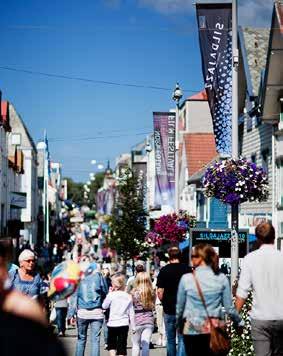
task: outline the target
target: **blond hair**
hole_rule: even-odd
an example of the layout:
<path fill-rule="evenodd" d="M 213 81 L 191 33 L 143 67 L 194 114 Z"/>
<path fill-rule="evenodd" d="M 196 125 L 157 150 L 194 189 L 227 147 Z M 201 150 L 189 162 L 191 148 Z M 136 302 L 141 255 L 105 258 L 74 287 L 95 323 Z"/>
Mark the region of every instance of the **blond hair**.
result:
<path fill-rule="evenodd" d="M 116 273 L 116 274 L 112 276 L 111 280 L 112 284 L 112 287 L 116 290 L 125 290 L 126 284 L 125 276 L 121 273 Z"/>
<path fill-rule="evenodd" d="M 151 279 L 148 273 L 144 272 L 139 272 L 141 273 L 138 273 L 135 279 L 134 288 L 132 292 L 133 295 L 136 292 L 138 292 L 140 296 L 140 301 L 144 309 L 148 309 L 151 310 L 154 308 L 155 300 L 155 295 L 152 284 Z"/>

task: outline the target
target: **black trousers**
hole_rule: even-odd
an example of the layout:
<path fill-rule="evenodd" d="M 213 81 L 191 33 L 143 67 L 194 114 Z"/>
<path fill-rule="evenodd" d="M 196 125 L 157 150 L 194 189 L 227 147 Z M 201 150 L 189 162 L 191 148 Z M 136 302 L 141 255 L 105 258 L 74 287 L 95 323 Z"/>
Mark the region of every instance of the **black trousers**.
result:
<path fill-rule="evenodd" d="M 210 341 L 210 334 L 201 334 L 197 335 L 184 335 L 184 340 L 185 348 L 187 355 L 192 356 L 212 356 L 214 355 L 210 349 L 209 345 Z"/>
<path fill-rule="evenodd" d="M 122 326 L 118 327 L 108 327 L 108 350 L 116 350 L 116 354 L 119 355 L 127 355 L 127 340 L 128 336 L 129 326 Z"/>

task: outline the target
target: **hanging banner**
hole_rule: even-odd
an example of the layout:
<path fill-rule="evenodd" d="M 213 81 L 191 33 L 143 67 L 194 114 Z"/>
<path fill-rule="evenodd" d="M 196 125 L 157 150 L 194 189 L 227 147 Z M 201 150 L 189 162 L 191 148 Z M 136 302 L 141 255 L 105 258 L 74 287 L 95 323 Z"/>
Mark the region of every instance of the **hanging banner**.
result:
<path fill-rule="evenodd" d="M 102 188 L 100 188 L 97 193 L 96 196 L 96 208 L 99 213 L 104 214 L 106 213 L 106 190 Z"/>
<path fill-rule="evenodd" d="M 157 112 L 153 112 L 154 122 L 154 136 L 155 158 L 155 209 L 159 209 L 164 208 L 174 210 L 175 206 L 175 113 L 167 112 L 163 113 Z"/>
<path fill-rule="evenodd" d="M 232 152 L 232 3 L 199 4 L 196 4 L 199 33 L 199 38 L 202 61 L 202 66 L 204 81 L 212 118 L 217 151 L 222 156 L 230 156 Z"/>
<path fill-rule="evenodd" d="M 137 191 L 141 194 L 143 195 L 143 205 L 146 210 L 147 204 L 147 193 L 148 195 L 147 188 L 147 163 L 145 162 L 133 162 L 132 165 L 132 169 L 134 173 L 137 178 L 138 182 L 137 187 Z"/>

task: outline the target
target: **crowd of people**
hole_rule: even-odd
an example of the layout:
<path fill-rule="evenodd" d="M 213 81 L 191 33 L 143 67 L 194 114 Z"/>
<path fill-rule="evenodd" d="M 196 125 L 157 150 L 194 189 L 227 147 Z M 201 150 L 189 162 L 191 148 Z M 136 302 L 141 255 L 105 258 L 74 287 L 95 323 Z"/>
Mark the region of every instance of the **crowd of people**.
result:
<path fill-rule="evenodd" d="M 234 303 L 232 299 L 229 279 L 220 271 L 218 255 L 213 247 L 207 244 L 200 244 L 192 247 L 190 267 L 180 262 L 181 252 L 177 246 L 170 247 L 168 251 L 169 262 L 153 273 L 148 272 L 143 261 L 136 261 L 134 276 L 128 278 L 122 265 L 102 265 L 96 255 L 99 250 L 92 252 L 91 242 L 79 233 L 69 256 L 64 257 L 75 259 L 87 273 L 78 285 L 76 292 L 67 299 L 56 301 L 50 308 L 56 312 L 56 317 L 52 320 L 56 325 L 57 335 L 64 337 L 67 325 L 76 325 L 77 333 L 76 356 L 84 356 L 89 328 L 91 337 L 91 356 L 100 356 L 101 335 L 103 335 L 105 349 L 109 351 L 109 356 L 120 355 L 127 355 L 127 345 L 130 335 L 132 346 L 132 356 L 149 356 L 151 347 L 153 331 L 157 328 L 158 335 L 157 344 L 166 348 L 167 356 L 214 356 L 211 346 L 211 330 L 221 326 L 228 316 L 239 333 L 244 325 L 240 312 L 250 292 L 254 293 L 251 313 L 252 337 L 256 356 L 283 355 L 283 288 L 280 282 L 280 278 L 283 272 L 283 254 L 274 247 L 275 233 L 273 226 L 269 223 L 262 223 L 256 229 L 256 235 L 260 244 L 260 248 L 244 257 Z M 18 355 L 16 349 L 28 341 L 23 339 L 29 332 L 33 333 L 33 350 L 36 346 L 42 355 L 66 355 L 62 345 L 54 335 L 54 330 L 48 326 L 47 315 L 51 305 L 46 297 L 48 286 L 48 276 L 41 275 L 36 269 L 36 253 L 28 248 L 23 249 L 18 258 L 18 266 L 11 263 L 12 243 L 8 240 L 2 240 L 0 244 L 0 315 L 2 319 L 1 336 L 1 355 Z M 39 351 L 31 351 L 24 348 L 20 354 L 39 354 Z M 13 342 L 13 337 L 20 342 Z"/>

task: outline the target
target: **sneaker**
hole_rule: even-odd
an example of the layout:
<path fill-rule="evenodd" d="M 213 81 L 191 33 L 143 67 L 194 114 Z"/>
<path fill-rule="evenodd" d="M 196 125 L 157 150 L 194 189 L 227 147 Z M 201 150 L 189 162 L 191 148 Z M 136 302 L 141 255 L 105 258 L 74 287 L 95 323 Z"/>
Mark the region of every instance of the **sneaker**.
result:
<path fill-rule="evenodd" d="M 108 344 L 104 344 L 104 350 L 107 350 L 108 348 Z"/>
<path fill-rule="evenodd" d="M 151 342 L 150 341 L 149 349 L 154 349 L 155 348 L 153 343 Z"/>

